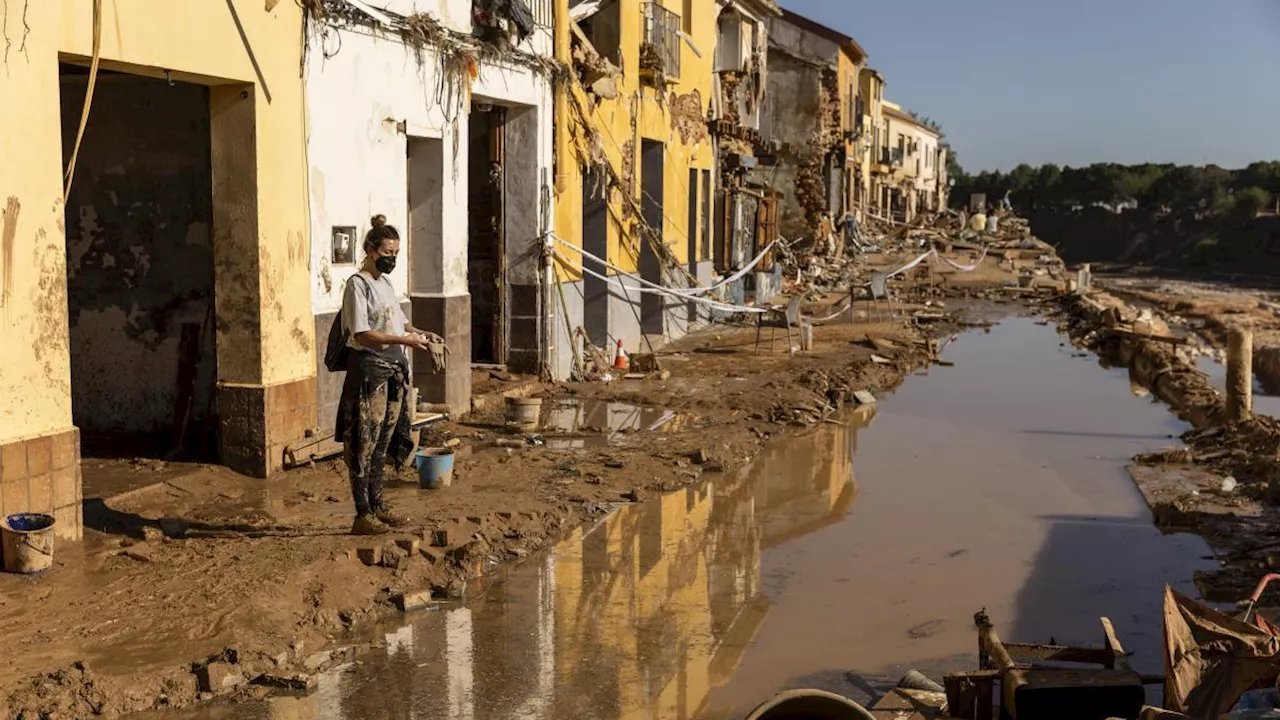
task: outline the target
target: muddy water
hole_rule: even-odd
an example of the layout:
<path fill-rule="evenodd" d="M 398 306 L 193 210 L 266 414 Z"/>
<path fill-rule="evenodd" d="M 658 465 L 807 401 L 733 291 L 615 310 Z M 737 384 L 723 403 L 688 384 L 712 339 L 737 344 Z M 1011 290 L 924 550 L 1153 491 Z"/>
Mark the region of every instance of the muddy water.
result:
<path fill-rule="evenodd" d="M 1269 395 L 1255 375 L 1253 386 L 1252 400 L 1254 413 L 1280 418 L 1280 395 Z M 1202 355 L 1196 358 L 1196 367 L 1206 373 L 1209 381 L 1217 390 L 1225 396 L 1226 390 L 1226 366 L 1213 357 Z"/>
<path fill-rule="evenodd" d="M 384 647 L 325 677 L 314 695 L 180 715 L 198 718 L 734 718 L 782 688 L 814 685 L 855 696 L 913 666 L 931 672 L 972 667 L 977 649 L 971 615 L 984 606 L 1005 637 L 1027 641 L 1100 642 L 1099 615 L 1111 616 L 1138 669 L 1159 673 L 1160 592 L 1166 579 L 1189 593 L 1192 570 L 1207 566 L 1208 548 L 1196 537 L 1159 535 L 1123 467 L 1132 453 L 1167 446 L 1182 428 L 1160 405 L 1132 396 L 1124 371 L 1109 371 L 1061 346 L 1054 329 L 1016 318 L 951 343 L 944 356 L 956 364 L 910 379 L 873 414 L 861 412 L 773 446 L 750 468 L 702 487 L 624 508 L 595 527 L 577 532 L 548 555 L 513 569 L 466 606 L 441 608 L 378 634 Z"/>

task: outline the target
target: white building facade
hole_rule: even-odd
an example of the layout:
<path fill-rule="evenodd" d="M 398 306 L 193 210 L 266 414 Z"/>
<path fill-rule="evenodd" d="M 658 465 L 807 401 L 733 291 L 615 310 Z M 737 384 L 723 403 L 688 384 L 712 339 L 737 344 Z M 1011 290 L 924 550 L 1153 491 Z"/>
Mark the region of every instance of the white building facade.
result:
<path fill-rule="evenodd" d="M 323 346 L 348 280 L 364 262 L 363 239 L 374 215 L 384 215 L 402 236 L 400 262 L 391 277 L 412 324 L 443 336 L 451 352 L 443 375 L 428 375 L 415 357 L 415 384 L 420 400 L 462 411 L 470 408 L 472 363 L 506 365 L 517 371 L 537 371 L 544 361 L 546 304 L 540 291 L 543 266 L 542 242 L 552 223 L 552 86 L 545 61 L 552 56 L 552 0 L 530 0 L 531 17 L 493 17 L 491 26 L 473 26 L 473 0 L 380 0 L 378 8 L 359 0 L 324 0 L 325 15 L 309 23 L 305 66 L 313 312 L 316 324 L 320 427 L 331 429 L 342 380 L 323 367 Z"/>

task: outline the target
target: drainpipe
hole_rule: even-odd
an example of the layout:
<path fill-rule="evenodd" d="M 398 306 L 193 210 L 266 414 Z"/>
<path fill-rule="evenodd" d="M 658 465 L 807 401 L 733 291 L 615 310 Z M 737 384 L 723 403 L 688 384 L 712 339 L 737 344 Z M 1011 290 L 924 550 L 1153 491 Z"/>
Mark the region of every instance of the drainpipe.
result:
<path fill-rule="evenodd" d="M 567 188 L 567 169 L 570 147 L 568 130 L 569 112 L 568 99 L 569 81 L 566 75 L 555 87 L 555 115 L 554 132 L 556 169 L 555 174 L 555 193 L 560 196 Z M 572 68 L 572 60 L 570 55 L 569 0 L 554 0 L 554 58 L 567 73 Z"/>
<path fill-rule="evenodd" d="M 549 228 L 542 247 L 543 274 L 542 313 L 544 328 L 542 335 L 544 366 L 553 377 L 559 353 L 556 349 L 559 338 L 556 331 L 555 272 L 551 251 L 554 241 L 551 236 L 557 229 L 556 199 L 562 196 L 566 190 L 571 151 L 569 139 L 569 75 L 571 69 L 569 0 L 553 0 L 553 45 L 554 59 L 559 63 L 564 74 L 554 87 L 553 159 L 554 193 L 548 191 L 544 201 L 548 216 L 545 221 Z M 569 326 L 569 317 L 564 317 L 566 330 Z"/>

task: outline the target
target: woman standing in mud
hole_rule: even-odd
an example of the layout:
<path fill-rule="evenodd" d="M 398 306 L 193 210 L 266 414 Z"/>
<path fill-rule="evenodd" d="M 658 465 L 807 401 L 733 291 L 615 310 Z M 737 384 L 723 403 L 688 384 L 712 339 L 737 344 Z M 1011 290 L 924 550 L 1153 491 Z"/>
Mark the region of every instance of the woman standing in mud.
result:
<path fill-rule="evenodd" d="M 400 468 L 414 448 L 410 428 L 413 408 L 409 407 L 410 372 L 405 347 L 427 349 L 428 342 L 442 339 L 408 324 L 388 275 L 394 270 L 400 249 L 399 232 L 380 215 L 374 217 L 364 242 L 365 257 L 361 270 L 347 282 L 340 316 L 349 349 L 345 379 L 336 422 L 336 437 L 344 441 L 344 458 L 349 470 L 356 515 L 351 533 L 359 535 L 380 534 L 408 522 L 407 518 L 393 512 L 383 500 L 383 478 L 388 456 Z"/>

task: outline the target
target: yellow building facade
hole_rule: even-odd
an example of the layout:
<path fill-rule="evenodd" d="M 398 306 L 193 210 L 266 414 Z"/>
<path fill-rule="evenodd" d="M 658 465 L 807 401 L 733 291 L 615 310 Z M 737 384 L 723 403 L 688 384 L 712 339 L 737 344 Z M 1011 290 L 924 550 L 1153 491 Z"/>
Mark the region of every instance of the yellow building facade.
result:
<path fill-rule="evenodd" d="M 883 200 L 884 177 L 890 172 L 888 159 L 885 153 L 887 146 L 887 132 L 883 111 L 885 78 L 874 68 L 863 68 L 859 75 L 859 89 L 861 121 L 857 151 L 860 158 L 858 178 L 859 187 L 856 205 L 862 217 L 884 215 Z"/>
<path fill-rule="evenodd" d="M 569 324 L 583 327 L 596 345 L 610 346 L 620 339 L 634 349 L 644 337 L 671 337 L 684 332 L 669 304 L 660 294 L 640 294 L 634 280 L 617 272 L 638 273 L 644 282 L 671 287 L 692 285 L 700 263 L 710 258 L 709 208 L 716 151 L 707 126 L 716 38 L 717 4 L 684 0 L 606 0 L 595 14 L 578 21 L 571 41 L 562 35 L 565 51 L 573 54 L 573 76 L 558 108 L 555 192 L 555 262 L 558 280 L 565 290 Z M 606 260 L 613 269 L 587 258 L 587 270 L 611 278 L 606 281 L 583 271 L 584 258 L 579 249 Z"/>
<path fill-rule="evenodd" d="M 315 372 L 307 267 L 308 227 L 301 77 L 303 11 L 299 3 L 238 0 L 31 0 L 2 7 L 7 49 L 0 87 L 17 104 L 0 117 L 0 146 L 7 161 L 0 167 L 0 324 L 8 341 L 0 346 L 0 512 L 54 512 L 61 537 L 81 536 L 80 432 L 101 431 L 109 437 L 200 433 L 188 422 L 218 417 L 219 455 L 231 467 L 261 476 L 271 471 L 275 452 L 314 424 L 314 400 L 307 391 Z M 68 160 L 79 145 L 70 193 L 64 197 Z M 82 108 L 92 86 L 87 125 L 81 133 Z M 169 105 L 186 120 L 166 127 Z M 117 429 L 112 422 L 140 423 Z"/>

